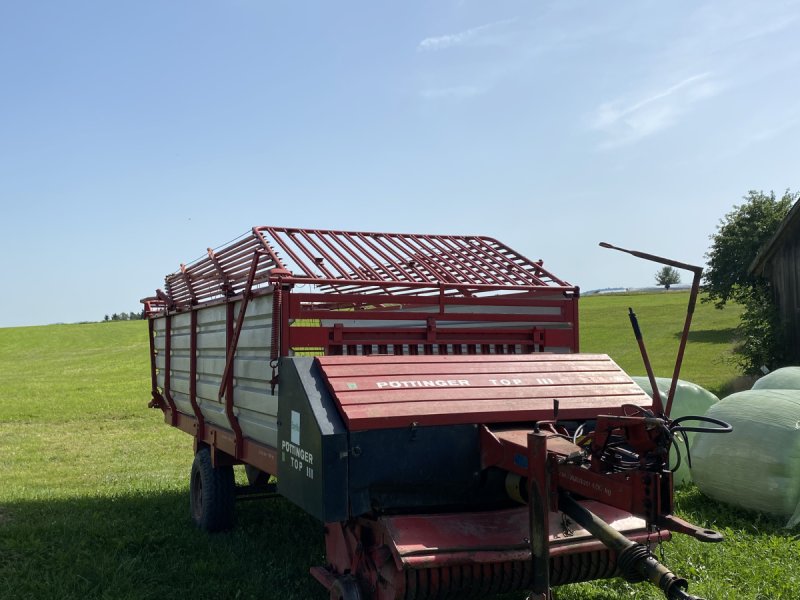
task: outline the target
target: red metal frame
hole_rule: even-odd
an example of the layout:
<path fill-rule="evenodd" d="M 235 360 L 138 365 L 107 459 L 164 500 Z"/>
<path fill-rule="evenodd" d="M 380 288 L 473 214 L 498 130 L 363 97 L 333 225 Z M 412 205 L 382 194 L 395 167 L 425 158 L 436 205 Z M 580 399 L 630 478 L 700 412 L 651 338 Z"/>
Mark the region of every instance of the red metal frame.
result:
<path fill-rule="evenodd" d="M 446 356 L 421 357 L 349 356 L 324 356 L 316 359 L 349 430 L 368 430 L 405 427 L 414 423 L 419 426 L 448 425 L 463 423 L 519 423 L 553 419 L 554 400 L 559 401 L 559 417 L 566 419 L 591 419 L 600 413 L 625 415 L 625 406 L 632 405 L 644 410 L 652 407 L 652 401 L 608 355 L 535 353 L 526 355 Z"/>
<path fill-rule="evenodd" d="M 180 309 L 211 300 L 235 295 L 248 279 L 253 252 L 262 252 L 264 256 L 253 277 L 254 288 L 276 283 L 279 277 L 287 285 L 308 284 L 320 286 L 320 292 L 352 293 L 361 296 L 373 294 L 408 295 L 453 295 L 465 297 L 480 297 L 493 292 L 526 291 L 539 293 L 545 290 L 551 294 L 578 294 L 578 288 L 558 278 L 544 267 L 542 261 L 532 261 L 492 238 L 483 236 L 449 236 L 264 227 L 253 227 L 250 234 L 217 251 L 209 249 L 207 256 L 187 265 L 165 278 L 165 291 L 160 296 L 168 306 Z M 154 311 L 164 307 L 153 305 L 149 308 Z"/>
<path fill-rule="evenodd" d="M 186 265 L 165 278 L 165 290 L 142 300 L 150 322 L 153 405 L 161 407 L 168 422 L 193 434 L 199 442 L 228 453 L 233 460 L 248 462 L 246 455 L 260 455 L 257 466 L 270 473 L 262 455 L 270 454 L 268 447 L 244 438 L 234 411 L 232 371 L 239 335 L 249 300 L 258 295 L 274 293 L 272 360 L 309 348 L 331 355 L 374 354 L 521 354 L 543 351 L 547 346 L 579 351 L 577 307 L 579 289 L 556 277 L 538 261 L 532 261 L 490 237 L 425 235 L 267 227 L 256 227 L 247 235 Z M 206 423 L 196 399 L 197 309 L 212 304 L 227 303 L 226 362 L 218 396 L 229 422 L 229 430 Z M 191 310 L 189 395 L 193 416 L 179 413 L 169 392 L 171 315 Z M 157 387 L 152 318 L 166 318 L 165 390 Z M 294 325 L 296 320 L 339 321 L 330 326 Z M 300 285 L 312 285 L 313 292 L 293 290 Z M 242 301 L 238 316 L 233 308 L 236 301 Z M 352 318 L 362 326 L 341 324 Z M 544 310 L 544 314 L 529 314 L 531 308 Z"/>

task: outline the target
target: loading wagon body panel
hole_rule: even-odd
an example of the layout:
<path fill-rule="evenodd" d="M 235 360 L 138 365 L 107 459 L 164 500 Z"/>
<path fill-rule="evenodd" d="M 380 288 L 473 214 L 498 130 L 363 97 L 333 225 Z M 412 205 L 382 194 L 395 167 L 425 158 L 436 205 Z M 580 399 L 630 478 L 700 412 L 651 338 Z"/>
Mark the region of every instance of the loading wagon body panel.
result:
<path fill-rule="evenodd" d="M 350 356 L 387 355 L 497 355 L 548 352 L 568 353 L 578 351 L 577 288 L 552 275 L 540 261 L 533 262 L 493 239 L 480 236 L 436 236 L 257 227 L 250 234 L 165 277 L 165 290 L 144 301 L 151 321 L 151 358 L 154 403 L 165 411 L 165 420 L 239 460 L 257 455 L 259 469 L 272 467 L 278 445 L 279 357 L 310 354 Z"/>
<path fill-rule="evenodd" d="M 527 355 L 367 357 L 319 357 L 318 361 L 325 379 L 350 430 L 382 429 L 418 425 L 453 425 L 461 423 L 501 423 L 532 422 L 554 418 L 555 402 L 561 419 L 589 420 L 600 414 L 622 414 L 625 404 L 650 409 L 653 402 L 608 355 L 559 355 L 536 353 Z"/>

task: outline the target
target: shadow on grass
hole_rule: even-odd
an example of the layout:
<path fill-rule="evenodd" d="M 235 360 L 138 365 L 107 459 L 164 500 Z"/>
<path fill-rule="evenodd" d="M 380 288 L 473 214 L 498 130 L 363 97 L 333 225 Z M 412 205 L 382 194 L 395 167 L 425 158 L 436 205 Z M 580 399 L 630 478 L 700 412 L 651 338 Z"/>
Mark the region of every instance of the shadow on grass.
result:
<path fill-rule="evenodd" d="M 734 326 L 729 328 L 717 329 L 690 330 L 688 338 L 688 342 L 723 344 L 728 344 L 735 340 L 737 334 L 737 330 Z M 680 331 L 673 334 L 676 339 L 681 339 L 682 332 Z"/>
<path fill-rule="evenodd" d="M 309 566 L 323 564 L 322 525 L 283 499 L 257 500 L 237 504 L 237 527 L 229 533 L 208 534 L 196 528 L 188 517 L 188 498 L 185 492 L 157 492 L 98 498 L 84 498 L 17 502 L 3 505 L 0 526 L 0 598 L 129 598 L 144 599 L 195 598 L 324 599 L 328 596 L 308 573 Z"/>
<path fill-rule="evenodd" d="M 231 532 L 210 534 L 197 529 L 190 519 L 187 492 L 156 492 L 108 497 L 45 501 L 24 501 L 0 506 L 0 599 L 186 599 L 328 600 L 329 595 L 309 573 L 309 567 L 324 564 L 323 525 L 281 497 L 237 503 L 237 524 Z M 499 596 L 494 600 L 519 600 L 519 594 Z"/>
<path fill-rule="evenodd" d="M 128 494 L 110 497 L 28 501 L 4 504 L 0 509 L 0 598 L 39 599 L 162 599 L 194 598 L 207 599 L 325 600 L 329 596 L 309 574 L 308 567 L 323 564 L 322 525 L 282 498 L 238 503 L 236 528 L 229 533 L 208 534 L 194 527 L 188 516 L 188 499 L 185 491 Z M 678 510 L 687 520 L 713 528 L 755 532 L 792 539 L 797 533 L 783 529 L 783 521 L 718 504 L 704 497 L 695 486 L 678 493 Z M 591 599 L 604 598 L 613 592 L 592 587 Z M 574 597 L 573 591 L 563 589 L 565 599 Z M 587 591 L 579 587 L 574 590 L 580 598 Z"/>

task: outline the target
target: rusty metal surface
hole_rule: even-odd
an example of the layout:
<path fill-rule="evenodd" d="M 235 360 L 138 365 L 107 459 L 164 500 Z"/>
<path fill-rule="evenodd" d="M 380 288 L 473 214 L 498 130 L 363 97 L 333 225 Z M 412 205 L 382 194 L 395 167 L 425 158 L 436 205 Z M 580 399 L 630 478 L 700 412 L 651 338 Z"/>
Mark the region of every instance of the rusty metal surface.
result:
<path fill-rule="evenodd" d="M 492 355 L 484 356 L 450 355 L 391 357 L 374 356 L 318 357 L 318 361 L 345 421 L 351 430 L 403 427 L 413 424 L 428 425 L 538 421 L 553 418 L 553 400 L 559 399 L 559 418 L 593 418 L 598 414 L 622 414 L 622 406 L 628 403 L 650 408 L 651 399 L 606 355 L 580 355 L 536 353 L 527 355 Z"/>
<path fill-rule="evenodd" d="M 393 549 L 404 563 L 420 564 L 419 560 L 413 561 L 412 557 L 427 557 L 432 560 L 447 554 L 468 554 L 471 561 L 481 562 L 490 559 L 493 552 L 518 551 L 529 557 L 528 508 L 522 507 L 486 512 L 474 512 L 427 515 L 404 515 L 384 516 L 379 519 L 391 537 Z M 553 555 L 569 551 L 583 543 L 596 541 L 588 531 L 573 522 L 565 529 L 562 513 L 550 512 L 549 517 L 549 546 Z M 626 512 L 595 501 L 587 501 L 582 503 L 593 512 L 599 515 L 615 529 L 626 535 L 646 534 L 645 521 Z M 603 545 L 597 541 L 597 549 Z"/>
<path fill-rule="evenodd" d="M 531 589 L 535 578 L 527 537 L 528 521 L 527 508 L 509 510 L 444 514 L 397 515 L 326 524 L 326 554 L 329 565 L 325 568 L 312 568 L 310 573 L 328 589 L 343 574 L 354 576 L 364 597 L 374 600 L 451 599 L 484 598 L 498 594 Z M 549 576 L 552 586 L 617 576 L 618 572 L 615 555 L 582 528 L 555 513 L 550 518 Z M 590 501 L 585 505 L 599 511 L 616 528 L 637 542 L 648 543 L 649 534 L 643 520 Z M 662 539 L 669 539 L 669 532 L 662 532 Z"/>

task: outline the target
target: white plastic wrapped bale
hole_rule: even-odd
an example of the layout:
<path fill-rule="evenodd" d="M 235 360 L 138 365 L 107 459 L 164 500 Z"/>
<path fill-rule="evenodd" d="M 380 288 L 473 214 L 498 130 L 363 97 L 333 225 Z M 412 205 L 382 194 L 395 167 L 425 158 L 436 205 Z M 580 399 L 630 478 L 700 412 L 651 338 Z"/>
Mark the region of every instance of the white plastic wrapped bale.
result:
<path fill-rule="evenodd" d="M 762 377 L 755 382 L 752 389 L 781 389 L 800 390 L 800 366 L 792 366 L 778 369 Z"/>
<path fill-rule="evenodd" d="M 711 406 L 719 401 L 718 397 L 702 387 L 690 382 L 678 379 L 670 417 L 674 419 L 685 416 L 704 416 Z M 677 463 L 679 450 L 681 458 L 681 463 L 673 475 L 674 484 L 678 487 L 692 482 L 692 475 L 687 461 L 685 445 L 681 439 L 677 438 L 675 443 L 680 445 L 677 451 L 674 446 L 670 453 L 669 463 L 672 467 Z M 656 382 L 662 401 L 666 405 L 671 382 L 670 378 L 657 377 Z M 652 390 L 648 378 L 637 376 L 632 378 L 652 399 Z M 689 432 L 687 436 L 691 447 L 692 439 L 696 434 Z M 694 423 L 685 423 L 690 426 Z"/>
<path fill-rule="evenodd" d="M 727 397 L 710 408 L 706 416 L 726 421 L 733 426 L 733 432 L 726 434 L 702 434 L 695 437 L 692 452 L 694 481 L 702 492 L 711 498 L 745 508 L 788 518 L 787 527 L 794 527 L 800 520 L 800 391 L 763 389 L 740 392 Z"/>

